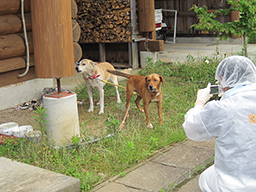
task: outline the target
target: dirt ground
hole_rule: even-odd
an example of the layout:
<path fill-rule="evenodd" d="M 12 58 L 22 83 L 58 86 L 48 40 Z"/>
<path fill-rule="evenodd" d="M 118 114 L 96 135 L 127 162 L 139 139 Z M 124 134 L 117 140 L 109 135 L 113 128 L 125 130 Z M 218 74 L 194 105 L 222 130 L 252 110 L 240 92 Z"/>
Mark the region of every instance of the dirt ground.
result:
<path fill-rule="evenodd" d="M 107 114 L 106 114 L 99 116 L 98 113 L 98 105 L 93 113 L 87 113 L 89 103 L 85 105 L 78 105 L 78 111 L 80 124 L 80 130 L 81 134 L 85 133 L 90 135 L 90 137 L 101 137 L 102 135 L 102 129 L 106 129 L 106 125 L 104 125 L 104 123 L 107 118 Z M 18 123 L 18 126 L 27 125 L 31 125 L 33 126 L 33 130 L 38 130 L 37 124 L 35 121 L 34 116 L 38 116 L 35 110 L 26 109 L 24 110 L 20 109 L 18 110 L 14 108 L 10 108 L 8 109 L 0 110 L 0 124 L 11 122 L 15 122 Z"/>
<path fill-rule="evenodd" d="M 35 124 L 36 126 L 33 116 L 37 114 L 34 112 L 36 111 L 27 109 L 23 110 L 17 110 L 14 108 L 8 108 L 10 109 L 1 110 L 0 113 L 0 124 L 5 123 L 11 122 L 15 122 L 18 123 L 19 126 L 26 125 L 32 125 L 34 128 L 35 130 Z"/>

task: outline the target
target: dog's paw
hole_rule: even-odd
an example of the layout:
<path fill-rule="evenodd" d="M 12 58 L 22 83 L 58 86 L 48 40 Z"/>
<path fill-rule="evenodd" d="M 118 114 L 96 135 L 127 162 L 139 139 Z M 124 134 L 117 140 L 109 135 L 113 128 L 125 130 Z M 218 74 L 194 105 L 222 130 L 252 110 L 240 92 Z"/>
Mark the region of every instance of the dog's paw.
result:
<path fill-rule="evenodd" d="M 88 111 L 89 113 L 93 112 L 93 109 L 89 109 Z"/>
<path fill-rule="evenodd" d="M 117 100 L 117 104 L 118 102 L 119 104 L 123 102 L 121 100 Z"/>
<path fill-rule="evenodd" d="M 98 115 L 103 114 L 104 114 L 104 111 L 100 111 L 98 114 Z"/>
<path fill-rule="evenodd" d="M 153 125 L 150 123 L 151 124 L 147 125 L 147 128 L 152 129 L 153 129 Z"/>
<path fill-rule="evenodd" d="M 144 113 L 144 110 L 142 109 L 140 110 L 139 111 L 139 112 Z"/>

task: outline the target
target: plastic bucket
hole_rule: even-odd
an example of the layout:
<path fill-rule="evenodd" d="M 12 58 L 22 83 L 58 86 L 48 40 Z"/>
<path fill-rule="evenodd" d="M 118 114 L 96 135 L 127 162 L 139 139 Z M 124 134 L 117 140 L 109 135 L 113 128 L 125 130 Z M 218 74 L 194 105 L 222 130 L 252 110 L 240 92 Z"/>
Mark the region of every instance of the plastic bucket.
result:
<path fill-rule="evenodd" d="M 33 127 L 30 125 L 22 125 L 24 126 L 20 126 L 17 128 L 12 130 L 12 132 L 13 136 L 18 137 L 25 137 L 25 133 L 32 131 L 33 131 Z"/>
<path fill-rule="evenodd" d="M 16 129 L 18 129 L 18 123 L 14 122 L 10 122 L 2 124 L 0 126 L 0 133 L 6 135 L 11 135 L 13 134 L 13 130 Z"/>

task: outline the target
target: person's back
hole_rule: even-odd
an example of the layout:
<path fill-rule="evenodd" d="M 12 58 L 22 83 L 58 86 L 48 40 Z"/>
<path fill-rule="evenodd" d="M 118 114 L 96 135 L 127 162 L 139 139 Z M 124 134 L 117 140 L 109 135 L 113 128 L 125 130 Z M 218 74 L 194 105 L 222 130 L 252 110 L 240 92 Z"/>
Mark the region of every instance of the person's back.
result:
<path fill-rule="evenodd" d="M 224 92 L 223 96 L 220 101 L 211 101 L 205 104 L 211 96 L 209 84 L 207 88 L 199 90 L 195 107 L 191 109 L 187 112 L 183 126 L 188 138 L 197 141 L 209 140 L 215 136 L 215 160 L 214 165 L 205 170 L 200 176 L 199 183 L 201 190 L 209 192 L 228 191 L 234 192 L 237 191 L 256 191 L 256 115 L 256 66 L 247 58 L 239 56 L 232 56 L 222 61 L 217 68 L 215 77 L 220 82 Z"/>
<path fill-rule="evenodd" d="M 244 190 L 250 186 L 251 180 L 253 180 L 253 188 L 255 191 L 256 183 L 256 178 L 255 180 L 256 172 L 256 98 L 255 100 L 256 92 L 256 84 L 241 87 L 238 89 L 230 90 L 226 93 L 232 94 L 227 98 L 222 98 L 221 101 L 213 101 L 208 103 L 200 113 L 204 125 L 211 135 L 215 137 L 215 168 L 220 176 L 220 181 L 219 185 L 223 189 L 235 186 L 236 189 L 240 188 Z M 227 177 L 227 175 L 231 176 Z M 233 179 L 229 178 L 233 177 Z"/>

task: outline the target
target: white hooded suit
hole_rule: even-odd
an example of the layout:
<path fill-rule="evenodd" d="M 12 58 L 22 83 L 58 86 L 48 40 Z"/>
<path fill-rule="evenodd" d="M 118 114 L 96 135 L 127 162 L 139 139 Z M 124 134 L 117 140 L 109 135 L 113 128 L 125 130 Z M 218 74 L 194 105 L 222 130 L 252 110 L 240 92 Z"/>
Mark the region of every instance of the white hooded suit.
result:
<path fill-rule="evenodd" d="M 223 88 L 228 87 L 232 88 L 225 92 L 220 101 L 211 101 L 206 104 L 203 109 L 193 108 L 189 110 L 185 116 L 185 121 L 183 124 L 184 129 L 189 139 L 200 141 L 209 140 L 215 136 L 215 160 L 213 165 L 202 173 L 199 180 L 199 185 L 202 191 L 213 192 L 223 191 L 238 192 L 256 192 L 256 83 L 256 70 L 255 66 L 248 58 L 240 56 L 231 56 L 222 61 L 217 68 L 215 77 L 221 84 Z"/>

